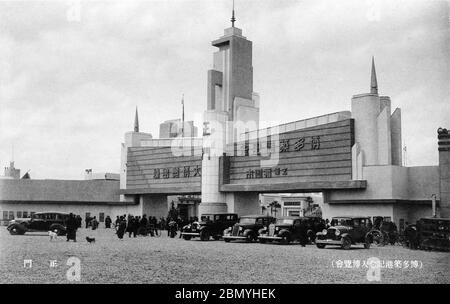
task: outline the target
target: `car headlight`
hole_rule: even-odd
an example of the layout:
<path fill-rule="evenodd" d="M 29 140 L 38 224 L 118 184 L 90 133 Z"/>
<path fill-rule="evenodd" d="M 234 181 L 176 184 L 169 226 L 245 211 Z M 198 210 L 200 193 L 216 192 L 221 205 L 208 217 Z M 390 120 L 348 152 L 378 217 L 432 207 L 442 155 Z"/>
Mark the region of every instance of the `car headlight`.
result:
<path fill-rule="evenodd" d="M 244 228 L 240 226 L 239 229 L 239 231 L 242 231 L 243 229 Z"/>
<path fill-rule="evenodd" d="M 325 229 L 323 229 L 322 232 L 323 234 L 327 234 L 327 230 Z"/>
<path fill-rule="evenodd" d="M 336 228 L 335 235 L 338 236 L 339 236 L 341 232 L 337 229 Z"/>
<path fill-rule="evenodd" d="M 275 227 L 275 229 L 277 232 L 280 228 L 279 227 Z"/>

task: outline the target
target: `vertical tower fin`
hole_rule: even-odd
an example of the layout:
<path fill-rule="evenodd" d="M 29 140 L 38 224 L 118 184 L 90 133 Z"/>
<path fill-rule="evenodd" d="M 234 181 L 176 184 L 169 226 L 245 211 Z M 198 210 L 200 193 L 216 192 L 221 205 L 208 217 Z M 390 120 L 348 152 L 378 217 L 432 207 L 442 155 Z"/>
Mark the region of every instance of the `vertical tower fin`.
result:
<path fill-rule="evenodd" d="M 134 124 L 134 132 L 139 132 L 139 127 L 138 114 L 138 110 L 136 105 L 135 119 Z"/>
<path fill-rule="evenodd" d="M 372 57 L 372 61 L 371 76 L 371 86 L 370 93 L 373 94 L 378 94 L 378 89 L 376 73 L 374 59 L 373 55 Z"/>

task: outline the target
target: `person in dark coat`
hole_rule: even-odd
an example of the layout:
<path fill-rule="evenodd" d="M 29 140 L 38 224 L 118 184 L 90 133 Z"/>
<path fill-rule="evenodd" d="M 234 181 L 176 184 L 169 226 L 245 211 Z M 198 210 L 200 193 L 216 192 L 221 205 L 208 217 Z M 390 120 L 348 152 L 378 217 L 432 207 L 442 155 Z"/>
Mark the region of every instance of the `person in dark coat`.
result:
<path fill-rule="evenodd" d="M 408 243 L 408 247 L 411 249 L 417 249 L 418 247 L 418 234 L 416 225 L 408 225 L 406 229 L 405 230 L 405 235 Z"/>
<path fill-rule="evenodd" d="M 140 224 L 140 217 L 138 216 L 136 216 L 134 221 L 133 226 L 132 233 L 133 231 L 133 237 L 136 238 L 137 236 Z"/>
<path fill-rule="evenodd" d="M 111 225 L 112 221 L 110 217 L 108 215 L 105 219 L 105 228 L 111 228 Z"/>
<path fill-rule="evenodd" d="M 140 221 L 139 225 L 139 229 L 138 234 L 141 235 L 147 236 L 147 230 L 148 220 L 146 215 L 145 213 Z"/>
<path fill-rule="evenodd" d="M 80 215 L 78 215 L 76 216 L 77 224 L 77 228 L 81 228 L 82 226 L 82 219 Z"/>
<path fill-rule="evenodd" d="M 130 239 L 132 234 L 132 233 L 134 229 L 134 225 L 135 219 L 133 216 L 129 216 L 127 225 L 126 230 L 126 232 L 128 232 Z"/>
<path fill-rule="evenodd" d="M 127 223 L 125 219 L 125 217 L 121 216 L 119 219 L 117 231 L 116 233 L 119 239 L 123 239 L 123 237 L 127 228 Z"/>
<path fill-rule="evenodd" d="M 85 219 L 86 230 L 88 227 L 89 227 L 91 219 L 90 216 L 86 216 Z"/>
<path fill-rule="evenodd" d="M 72 240 L 75 242 L 76 242 L 76 232 L 78 225 L 77 221 L 75 217 L 71 212 L 69 215 L 69 217 L 66 223 L 66 227 L 67 231 L 66 230 L 67 241 Z"/>
<path fill-rule="evenodd" d="M 96 216 L 94 216 L 91 221 L 92 230 L 96 230 L 98 227 L 99 223 L 96 218 Z"/>
<path fill-rule="evenodd" d="M 298 228 L 299 230 L 299 237 L 300 245 L 304 248 L 307 242 L 308 238 L 307 234 L 308 228 L 307 224 L 305 220 L 301 220 Z"/>

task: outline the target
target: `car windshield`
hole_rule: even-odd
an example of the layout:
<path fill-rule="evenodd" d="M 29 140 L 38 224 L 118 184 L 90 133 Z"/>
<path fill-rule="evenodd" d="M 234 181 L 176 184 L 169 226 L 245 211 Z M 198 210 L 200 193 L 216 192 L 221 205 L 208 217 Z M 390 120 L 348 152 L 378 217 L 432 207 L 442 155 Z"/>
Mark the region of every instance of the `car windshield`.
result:
<path fill-rule="evenodd" d="M 240 224 L 255 224 L 256 220 L 255 218 L 241 218 L 239 221 Z"/>
<path fill-rule="evenodd" d="M 331 223 L 332 226 L 352 226 L 352 219 L 346 218 L 334 218 Z"/>
<path fill-rule="evenodd" d="M 294 221 L 293 219 L 285 219 L 279 218 L 281 219 L 277 219 L 276 224 L 281 225 L 285 224 L 288 225 L 292 225 Z"/>

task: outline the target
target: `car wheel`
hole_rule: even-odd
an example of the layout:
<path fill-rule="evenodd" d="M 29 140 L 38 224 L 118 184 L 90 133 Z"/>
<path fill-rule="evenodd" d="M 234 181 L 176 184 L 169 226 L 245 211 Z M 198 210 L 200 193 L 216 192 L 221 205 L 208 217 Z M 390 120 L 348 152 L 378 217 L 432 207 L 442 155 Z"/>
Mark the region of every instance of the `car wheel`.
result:
<path fill-rule="evenodd" d="M 201 241 L 208 241 L 210 238 L 209 232 L 204 230 L 203 229 L 200 233 L 200 237 Z"/>
<path fill-rule="evenodd" d="M 217 241 L 218 239 L 219 241 L 220 237 L 219 235 L 215 235 L 214 234 L 213 239 Z"/>
<path fill-rule="evenodd" d="M 191 236 L 187 235 L 183 235 L 183 239 L 186 240 L 190 240 L 191 238 Z"/>
<path fill-rule="evenodd" d="M 284 244 L 289 244 L 291 242 L 291 238 L 290 234 L 286 233 L 287 234 L 284 234 L 280 237 L 282 237 L 281 243 Z"/>
<path fill-rule="evenodd" d="M 11 228 L 9 231 L 11 235 L 21 235 L 25 234 L 25 231 L 18 226 L 17 225 L 12 227 Z"/>
<path fill-rule="evenodd" d="M 344 237 L 342 241 L 342 248 L 346 250 L 350 249 L 351 247 L 351 241 L 348 237 Z"/>
<path fill-rule="evenodd" d="M 247 234 L 246 239 L 247 242 L 252 242 L 256 239 L 254 235 L 253 236 L 253 232 L 252 234 L 251 232 Z"/>
<path fill-rule="evenodd" d="M 224 239 L 224 241 L 228 243 L 229 241 L 230 243 L 230 239 Z"/>
<path fill-rule="evenodd" d="M 384 246 L 385 244 L 384 236 L 382 232 L 378 230 L 372 230 L 374 231 L 370 232 L 371 238 L 373 243 L 377 246 Z"/>
<path fill-rule="evenodd" d="M 266 244 L 266 240 L 264 239 L 259 239 L 259 242 L 264 244 L 265 242 Z"/>
<path fill-rule="evenodd" d="M 317 248 L 321 249 L 325 248 L 326 245 L 324 244 L 316 244 Z"/>
<path fill-rule="evenodd" d="M 369 249 L 371 245 L 371 241 L 369 237 L 368 239 L 367 236 L 365 240 L 364 247 L 365 249 Z"/>

